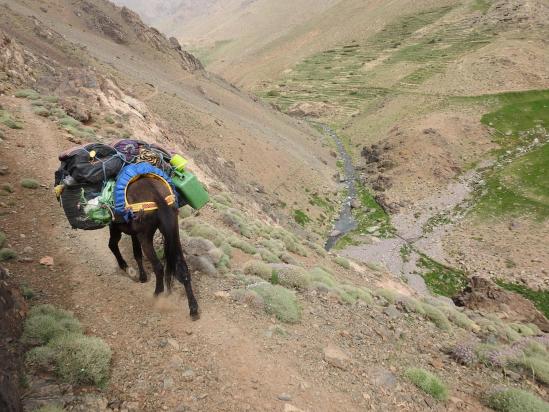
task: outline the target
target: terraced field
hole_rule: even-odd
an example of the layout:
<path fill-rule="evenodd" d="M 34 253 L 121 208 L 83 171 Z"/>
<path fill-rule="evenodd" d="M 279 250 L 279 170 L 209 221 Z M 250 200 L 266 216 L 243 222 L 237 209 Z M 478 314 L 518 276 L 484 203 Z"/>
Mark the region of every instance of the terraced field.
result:
<path fill-rule="evenodd" d="M 388 25 L 378 33 L 363 43 L 354 41 L 309 57 L 297 65 L 276 85 L 272 85 L 258 92 L 266 99 L 276 103 L 285 111 L 295 102 L 305 101 L 324 102 L 338 107 L 335 123 L 343 122 L 350 117 L 366 110 L 378 100 L 383 100 L 402 93 L 414 93 L 415 88 L 433 75 L 444 71 L 447 64 L 462 55 L 477 49 L 489 43 L 492 37 L 487 28 L 481 31 L 470 28 L 468 20 L 459 21 L 447 24 L 440 21 L 453 9 L 449 7 L 442 7 L 403 17 Z"/>

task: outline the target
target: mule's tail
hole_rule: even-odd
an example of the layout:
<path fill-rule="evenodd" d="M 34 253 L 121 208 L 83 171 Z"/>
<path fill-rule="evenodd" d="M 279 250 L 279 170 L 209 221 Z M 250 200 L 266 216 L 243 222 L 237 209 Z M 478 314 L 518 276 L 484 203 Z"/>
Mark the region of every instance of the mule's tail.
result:
<path fill-rule="evenodd" d="M 172 206 L 168 205 L 166 201 L 159 192 L 155 192 L 155 202 L 158 206 L 159 228 L 164 237 L 164 252 L 166 263 L 165 265 L 164 278 L 166 284 L 169 290 L 171 287 L 174 273 L 178 279 L 178 266 L 182 260 L 182 253 L 179 233 L 177 211 Z"/>

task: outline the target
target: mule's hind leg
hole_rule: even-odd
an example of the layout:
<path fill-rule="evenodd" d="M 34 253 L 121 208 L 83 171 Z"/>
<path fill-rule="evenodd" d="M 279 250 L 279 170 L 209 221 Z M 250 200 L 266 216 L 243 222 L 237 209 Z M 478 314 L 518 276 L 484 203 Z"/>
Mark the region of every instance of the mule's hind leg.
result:
<path fill-rule="evenodd" d="M 110 237 L 108 245 L 115 257 L 119 266 L 122 270 L 127 271 L 128 265 L 121 255 L 118 245 L 122 235 L 122 232 L 114 225 L 109 225 L 110 233 Z"/>
<path fill-rule="evenodd" d="M 138 235 L 131 235 L 134 257 L 137 263 L 139 271 L 139 282 L 143 283 L 147 282 L 147 276 L 143 266 L 143 256 L 142 251 L 141 244 L 137 236 Z"/>
<path fill-rule="evenodd" d="M 194 320 L 198 320 L 199 318 L 198 304 L 193 292 L 192 288 L 191 279 L 191 275 L 185 260 L 183 256 L 181 256 L 176 269 L 178 278 L 184 285 L 189 306 L 191 318 Z"/>
<path fill-rule="evenodd" d="M 154 295 L 155 293 L 155 297 L 164 291 L 164 269 L 162 264 L 158 258 L 155 250 L 153 244 L 153 240 L 154 232 L 152 233 L 139 233 L 139 239 L 143 252 L 151 264 L 153 268 L 156 278 L 156 285 Z"/>

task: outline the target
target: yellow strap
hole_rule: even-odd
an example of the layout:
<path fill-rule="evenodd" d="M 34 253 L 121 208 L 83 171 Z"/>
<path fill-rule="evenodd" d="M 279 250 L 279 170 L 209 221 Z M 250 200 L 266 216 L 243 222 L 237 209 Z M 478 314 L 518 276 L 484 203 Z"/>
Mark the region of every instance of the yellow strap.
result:
<path fill-rule="evenodd" d="M 126 205 L 128 209 L 135 213 L 142 211 L 151 211 L 159 209 L 156 203 L 157 202 L 139 202 L 141 203 L 128 204 Z M 173 195 L 168 195 L 165 199 L 167 204 L 171 206 L 175 203 L 175 196 Z"/>
<path fill-rule="evenodd" d="M 170 193 L 165 199 L 168 205 L 173 205 L 176 200 L 173 190 L 169 183 L 162 177 L 155 174 L 149 173 L 135 176 L 129 181 L 125 189 L 125 207 L 135 213 L 142 211 L 151 211 L 159 209 L 156 202 L 144 202 L 129 204 L 127 197 L 127 190 L 130 184 L 143 177 L 149 178 L 153 178 L 161 181 L 168 189 Z"/>

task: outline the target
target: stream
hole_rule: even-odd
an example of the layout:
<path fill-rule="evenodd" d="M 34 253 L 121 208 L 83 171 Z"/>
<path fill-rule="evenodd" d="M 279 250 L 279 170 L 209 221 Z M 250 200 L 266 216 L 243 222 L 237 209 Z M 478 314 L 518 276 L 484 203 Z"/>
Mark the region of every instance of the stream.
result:
<path fill-rule="evenodd" d="M 332 249 L 340 238 L 356 228 L 357 224 L 351 212 L 351 202 L 356 199 L 357 195 L 356 184 L 356 172 L 350 155 L 345 148 L 344 144 L 334 131 L 326 125 L 320 124 L 325 134 L 330 136 L 335 143 L 338 152 L 339 158 L 343 163 L 343 183 L 347 192 L 345 200 L 343 201 L 339 215 L 335 222 L 333 231 L 328 238 L 324 248 L 328 251 Z"/>
<path fill-rule="evenodd" d="M 422 276 L 417 273 L 419 257 L 418 251 L 440 262 L 445 262 L 445 255 L 441 242 L 454 223 L 450 220 L 434 227 L 429 231 L 424 230 L 425 225 L 434 217 L 443 215 L 451 216 L 456 206 L 465 203 L 480 177 L 479 173 L 474 170 L 463 175 L 458 179 L 448 184 L 446 188 L 431 196 L 422 200 L 410 208 L 391 216 L 391 222 L 396 231 L 395 237 L 384 238 L 368 235 L 361 237 L 361 244 L 356 246 L 350 246 L 340 252 L 341 255 L 346 256 L 362 263 L 380 265 L 397 277 L 403 277 L 411 288 L 421 295 L 431 295 Z M 325 245 L 326 250 L 332 249 L 340 238 L 356 228 L 357 224 L 352 214 L 351 202 L 357 198 L 357 191 L 356 184 L 357 174 L 350 155 L 346 150 L 342 141 L 330 127 L 322 124 L 318 124 L 329 137 L 335 142 L 340 159 L 343 163 L 343 173 L 342 182 L 347 190 L 347 195 L 341 206 L 340 213 L 334 224 L 334 228 Z M 481 164 L 478 168 L 490 166 L 488 164 Z M 411 251 L 403 254 L 403 248 Z M 418 218 L 417 211 L 423 212 Z"/>

